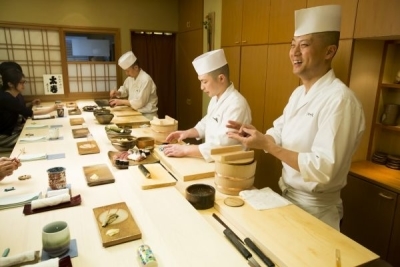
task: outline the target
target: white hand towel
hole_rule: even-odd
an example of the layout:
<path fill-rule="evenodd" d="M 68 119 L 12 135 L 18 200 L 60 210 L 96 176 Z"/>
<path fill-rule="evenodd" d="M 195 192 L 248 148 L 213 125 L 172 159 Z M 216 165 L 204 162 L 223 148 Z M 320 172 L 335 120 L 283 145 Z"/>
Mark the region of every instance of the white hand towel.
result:
<path fill-rule="evenodd" d="M 58 258 L 53 258 L 48 260 L 39 262 L 39 263 L 27 265 L 23 265 L 22 267 L 26 266 L 43 267 L 58 267 L 59 265 L 59 258 L 57 257 Z"/>
<path fill-rule="evenodd" d="M 50 206 L 53 206 L 70 201 L 70 195 L 67 193 L 64 194 L 52 197 L 45 198 L 36 200 L 33 200 L 31 203 L 31 210 L 42 208 Z"/>
<path fill-rule="evenodd" d="M 51 115 L 49 114 L 45 114 L 47 115 L 35 115 L 34 114 L 33 119 L 42 119 L 51 118 Z"/>
<path fill-rule="evenodd" d="M 46 139 L 46 136 L 37 136 L 33 137 L 22 137 L 18 140 L 21 142 L 34 142 L 44 140 Z"/>
<path fill-rule="evenodd" d="M 47 158 L 47 154 L 45 153 L 40 153 L 36 154 L 24 154 L 19 157 L 19 159 L 21 162 L 24 161 L 31 161 L 36 160 L 45 159 Z"/>
<path fill-rule="evenodd" d="M 69 190 L 68 188 L 64 188 L 64 189 L 53 190 L 47 191 L 47 195 L 48 199 L 50 197 L 52 197 L 64 194 L 69 194 Z"/>
<path fill-rule="evenodd" d="M 30 125 L 25 125 L 25 128 L 44 128 L 49 126 L 46 124 L 28 124 Z"/>
<path fill-rule="evenodd" d="M 0 257 L 0 267 L 5 267 L 14 266 L 14 265 L 35 260 L 35 251 L 29 251 L 27 252 L 22 253 L 12 256 L 4 257 Z"/>
<path fill-rule="evenodd" d="M 245 190 L 240 192 L 239 195 L 255 209 L 258 210 L 262 210 L 274 208 L 284 206 L 291 204 L 291 202 L 287 200 L 278 194 L 268 187 L 266 187 L 262 189 Z"/>

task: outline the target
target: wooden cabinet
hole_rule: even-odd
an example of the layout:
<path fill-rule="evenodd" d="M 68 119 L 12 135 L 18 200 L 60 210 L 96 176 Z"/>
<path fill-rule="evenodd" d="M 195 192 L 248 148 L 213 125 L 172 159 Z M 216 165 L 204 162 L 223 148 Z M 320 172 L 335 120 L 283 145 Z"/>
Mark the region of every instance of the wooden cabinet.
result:
<path fill-rule="evenodd" d="M 348 183 L 342 191 L 342 197 L 344 208 L 344 215 L 341 227 L 341 232 L 379 255 L 384 259 L 387 258 L 396 205 L 397 198 L 397 194 L 391 191 L 375 185 L 352 175 L 348 175 Z"/>
<path fill-rule="evenodd" d="M 192 62 L 195 58 L 203 53 L 203 29 L 198 30 L 183 32 L 177 34 L 177 119 L 179 123 L 179 129 L 188 129 L 194 127 L 197 122 L 202 118 L 202 92 L 200 89 L 200 83 L 196 72 L 193 67 Z"/>
<path fill-rule="evenodd" d="M 269 28 L 269 43 L 290 43 L 293 37 L 295 26 L 294 28 L 295 23 L 294 14 L 295 10 L 306 8 L 307 0 L 271 0 L 271 10 Z"/>
<path fill-rule="evenodd" d="M 231 47 L 223 47 L 226 59 L 229 65 L 230 79 L 233 83 L 236 89 L 240 90 L 240 67 L 241 47 L 239 46 L 235 46 Z"/>
<path fill-rule="evenodd" d="M 389 262 L 394 266 L 400 266 L 400 258 L 399 254 L 400 250 L 400 197 L 398 197 L 396 206 L 394 222 L 393 223 L 392 236 L 390 244 L 387 259 L 388 263 Z"/>
<path fill-rule="evenodd" d="M 179 22 L 178 27 L 180 32 L 185 31 L 199 29 L 203 27 L 203 0 L 179 0 Z"/>
<path fill-rule="evenodd" d="M 399 14 L 400 6 L 400 1 L 396 0 L 382 0 L 378 1 L 374 0 L 359 0 L 358 2 L 356 22 L 355 27 L 354 38 L 386 37 L 395 36 L 400 36 L 400 18 Z"/>
<path fill-rule="evenodd" d="M 396 76 L 400 69 L 400 41 L 387 41 L 384 48 L 380 79 L 377 92 L 377 98 L 375 102 L 374 116 L 370 139 L 370 144 L 368 154 L 370 159 L 374 152 L 378 151 L 390 154 L 391 155 L 400 155 L 400 83 L 395 83 Z M 387 110 L 394 108 L 399 111 Z"/>
<path fill-rule="evenodd" d="M 222 21 L 221 46 L 249 45 L 256 44 L 266 44 L 268 40 L 268 31 L 270 7 L 270 0 L 222 0 Z"/>

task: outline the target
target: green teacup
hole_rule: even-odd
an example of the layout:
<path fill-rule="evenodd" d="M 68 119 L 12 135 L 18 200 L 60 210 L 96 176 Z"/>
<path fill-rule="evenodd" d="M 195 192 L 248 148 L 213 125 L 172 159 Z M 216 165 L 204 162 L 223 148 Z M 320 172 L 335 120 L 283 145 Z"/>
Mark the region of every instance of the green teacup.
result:
<path fill-rule="evenodd" d="M 42 240 L 43 250 L 48 253 L 50 257 L 56 257 L 60 256 L 64 254 L 69 250 L 70 244 L 70 235 L 69 228 L 67 223 L 63 221 L 55 221 L 44 226 L 42 232 Z"/>

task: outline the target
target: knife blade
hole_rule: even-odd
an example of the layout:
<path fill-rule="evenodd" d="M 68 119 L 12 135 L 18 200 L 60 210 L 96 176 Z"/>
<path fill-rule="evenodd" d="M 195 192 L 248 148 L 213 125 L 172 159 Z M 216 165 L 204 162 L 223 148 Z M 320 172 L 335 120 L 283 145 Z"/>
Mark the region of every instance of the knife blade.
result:
<path fill-rule="evenodd" d="M 140 164 L 139 163 L 138 168 L 146 178 L 151 178 L 151 174 L 150 173 L 144 165 Z"/>
<path fill-rule="evenodd" d="M 259 258 L 269 267 L 274 267 L 275 265 L 258 247 L 254 244 L 250 238 L 245 238 L 244 241 L 249 248 L 254 251 Z"/>
<path fill-rule="evenodd" d="M 228 228 L 226 228 L 223 232 L 224 234 L 228 239 L 242 255 L 247 261 L 248 259 L 248 264 L 253 267 L 261 267 L 255 260 L 252 256 L 252 255 L 240 242 L 234 233 Z"/>

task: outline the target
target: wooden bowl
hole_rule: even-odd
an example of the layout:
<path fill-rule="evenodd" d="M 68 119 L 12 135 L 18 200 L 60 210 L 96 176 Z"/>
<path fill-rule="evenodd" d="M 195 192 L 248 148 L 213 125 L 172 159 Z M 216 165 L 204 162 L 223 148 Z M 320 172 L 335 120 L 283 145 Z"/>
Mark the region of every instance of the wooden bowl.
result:
<path fill-rule="evenodd" d="M 215 188 L 209 185 L 205 184 L 195 184 L 188 186 L 186 189 L 186 199 L 198 210 L 202 210 L 211 208 L 214 206 L 215 196 Z"/>
<path fill-rule="evenodd" d="M 153 137 L 138 137 L 137 140 L 136 146 L 140 149 L 153 149 L 155 144 L 155 141 Z"/>
<path fill-rule="evenodd" d="M 109 124 L 113 118 L 115 116 L 112 114 L 99 114 L 95 115 L 96 120 L 101 124 Z"/>
<path fill-rule="evenodd" d="M 129 135 L 130 136 L 116 136 L 110 137 L 111 144 L 112 143 L 120 143 L 122 145 L 126 146 L 130 146 L 134 147 L 135 146 L 137 142 L 137 138 L 133 136 Z"/>

